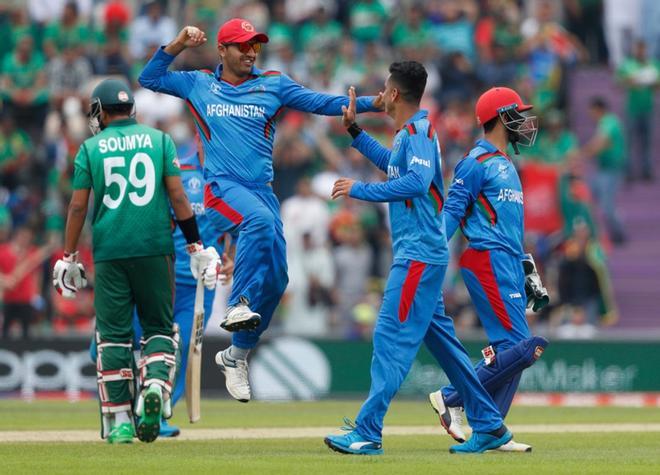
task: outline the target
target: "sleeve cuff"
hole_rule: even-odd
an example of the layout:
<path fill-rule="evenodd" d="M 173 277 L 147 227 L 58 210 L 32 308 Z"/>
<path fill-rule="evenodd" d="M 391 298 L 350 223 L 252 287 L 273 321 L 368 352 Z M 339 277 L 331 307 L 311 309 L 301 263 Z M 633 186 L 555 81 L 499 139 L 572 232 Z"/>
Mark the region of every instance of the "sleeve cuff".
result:
<path fill-rule="evenodd" d="M 175 56 L 168 53 L 164 51 L 166 45 L 162 45 L 156 52 L 155 57 L 159 57 L 164 60 L 171 62 L 174 60 Z"/>
<path fill-rule="evenodd" d="M 348 195 L 352 198 L 359 199 L 363 199 L 364 197 L 364 192 L 365 184 L 361 182 L 355 182 L 352 187 Z"/>

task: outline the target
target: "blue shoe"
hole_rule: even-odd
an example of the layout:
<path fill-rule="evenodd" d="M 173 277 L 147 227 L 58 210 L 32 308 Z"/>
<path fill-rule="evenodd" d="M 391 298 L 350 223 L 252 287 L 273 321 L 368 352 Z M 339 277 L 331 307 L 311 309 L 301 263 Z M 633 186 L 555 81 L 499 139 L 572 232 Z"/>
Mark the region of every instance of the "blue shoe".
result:
<path fill-rule="evenodd" d="M 471 437 L 468 441 L 461 444 L 451 446 L 449 450 L 450 453 L 459 453 L 463 454 L 482 453 L 488 450 L 496 449 L 512 440 L 513 436 L 509 430 L 505 430 L 507 431 L 500 437 L 486 433 L 473 433 Z"/>
<path fill-rule="evenodd" d="M 179 427 L 169 425 L 166 419 L 161 419 L 160 429 L 159 434 L 160 437 L 177 437 L 180 433 Z"/>
<path fill-rule="evenodd" d="M 344 418 L 344 425 L 340 428 L 348 433 L 342 435 L 333 435 L 327 436 L 324 440 L 325 444 L 332 450 L 344 454 L 367 455 L 381 455 L 383 451 L 381 443 L 369 441 L 365 439 L 357 432 L 355 424 L 349 418 Z"/>
<path fill-rule="evenodd" d="M 379 455 L 383 454 L 382 443 L 372 442 L 365 439 L 355 430 L 343 435 L 331 435 L 326 437 L 324 441 L 327 446 L 334 451 L 344 454 L 367 455 Z"/>

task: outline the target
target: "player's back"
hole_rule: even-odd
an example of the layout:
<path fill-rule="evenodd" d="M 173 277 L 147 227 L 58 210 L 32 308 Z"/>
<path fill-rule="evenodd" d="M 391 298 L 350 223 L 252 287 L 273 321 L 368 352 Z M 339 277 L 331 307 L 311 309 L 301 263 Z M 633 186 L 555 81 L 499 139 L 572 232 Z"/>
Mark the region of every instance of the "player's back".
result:
<path fill-rule="evenodd" d="M 89 176 L 94 193 L 93 238 L 95 261 L 144 256 L 172 254 L 173 250 L 169 204 L 164 180 L 166 176 L 179 174 L 174 145 L 170 137 L 161 131 L 137 123 L 132 119 L 114 121 L 100 133 L 84 142 L 76 159 L 76 175 L 85 173 Z"/>

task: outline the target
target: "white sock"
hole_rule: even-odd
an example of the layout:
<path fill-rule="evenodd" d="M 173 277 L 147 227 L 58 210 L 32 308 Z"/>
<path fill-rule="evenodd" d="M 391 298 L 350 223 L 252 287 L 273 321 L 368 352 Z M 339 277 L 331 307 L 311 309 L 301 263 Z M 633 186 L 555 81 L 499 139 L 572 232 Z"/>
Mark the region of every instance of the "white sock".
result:
<path fill-rule="evenodd" d="M 115 413 L 115 424 L 117 425 L 125 423 L 130 423 L 129 411 L 122 411 L 120 412 Z"/>
<path fill-rule="evenodd" d="M 233 345 L 229 347 L 228 352 L 229 357 L 236 360 L 246 360 L 250 350 L 248 349 L 239 348 Z"/>

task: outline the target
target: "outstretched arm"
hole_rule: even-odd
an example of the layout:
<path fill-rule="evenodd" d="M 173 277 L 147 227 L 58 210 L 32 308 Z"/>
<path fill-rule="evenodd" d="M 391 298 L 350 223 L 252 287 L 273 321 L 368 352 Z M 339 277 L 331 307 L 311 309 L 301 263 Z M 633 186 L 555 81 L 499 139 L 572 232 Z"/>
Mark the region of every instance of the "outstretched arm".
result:
<path fill-rule="evenodd" d="M 348 88 L 349 106 L 342 106 L 342 124 L 354 139 L 351 145 L 359 151 L 365 156 L 381 170 L 387 173 L 387 166 L 389 162 L 390 154 L 390 150 L 384 147 L 360 128 L 355 121 L 357 114 L 357 99 L 354 86 Z M 379 101 L 382 95 L 380 94 Z"/>
<path fill-rule="evenodd" d="M 282 75 L 280 85 L 280 97 L 283 105 L 298 110 L 323 115 L 337 116 L 342 115 L 342 106 L 348 106 L 349 102 L 349 98 L 345 96 L 339 96 L 316 92 L 308 89 L 292 80 L 289 76 Z M 357 98 L 357 112 L 380 112 L 380 107 L 379 96 L 364 96 Z"/>
<path fill-rule="evenodd" d="M 410 172 L 402 177 L 381 183 L 365 183 L 345 178 L 339 179 L 335 184 L 332 195 L 333 200 L 343 195 L 349 196 L 353 198 L 365 201 L 380 202 L 391 202 L 402 201 L 424 195 L 425 191 L 429 188 L 425 184 L 424 178 L 414 172 Z"/>
<path fill-rule="evenodd" d="M 366 201 L 389 202 L 401 201 L 421 196 L 427 193 L 434 175 L 434 171 L 436 164 L 434 159 L 433 142 L 424 136 L 418 135 L 408 138 L 407 146 L 407 172 L 402 176 L 383 183 L 364 183 L 342 178 L 337 181 L 333 190 L 332 199 L 345 195 Z"/>
<path fill-rule="evenodd" d="M 195 72 L 169 72 L 168 69 L 175 57 L 187 48 L 199 46 L 207 41 L 204 31 L 192 26 L 187 26 L 182 29 L 174 40 L 166 46 L 159 48 L 143 70 L 138 80 L 143 87 L 155 91 L 164 93 L 186 99 L 195 84 Z"/>

